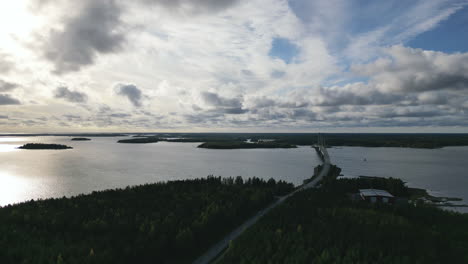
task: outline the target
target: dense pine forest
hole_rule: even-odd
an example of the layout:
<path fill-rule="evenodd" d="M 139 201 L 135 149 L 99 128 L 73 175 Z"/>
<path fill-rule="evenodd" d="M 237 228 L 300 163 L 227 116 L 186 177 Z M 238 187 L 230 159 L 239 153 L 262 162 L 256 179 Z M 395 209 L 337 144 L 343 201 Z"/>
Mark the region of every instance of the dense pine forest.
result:
<path fill-rule="evenodd" d="M 70 198 L 62 198 L 32 201 L 0 208 L 0 263 L 189 263 L 259 210 L 271 203 L 276 197 L 290 192 L 294 189 L 293 185 L 281 181 L 257 179 L 225 178 L 209 176 L 205 179 L 186 180 L 143 185 L 121 189 L 102 191 Z M 413 189 L 406 187 L 402 180 L 391 178 L 378 178 L 336 179 L 332 175 L 322 180 L 320 188 L 300 191 L 263 217 L 230 245 L 216 263 L 468 263 L 468 215 L 445 211 L 420 203 L 415 204 L 406 202 L 413 194 Z M 396 204 L 373 204 L 351 197 L 361 188 L 374 188 L 387 190 L 398 197 Z"/>
<path fill-rule="evenodd" d="M 293 184 L 272 180 L 266 181 L 256 178 L 244 180 L 240 177 L 232 178 L 209 177 L 204 179 L 177 181 L 165 183 L 150 184 L 122 189 L 96 192 L 71 198 L 50 199 L 23 203 L 0 208 L 0 263 L 189 263 L 214 243 L 260 209 L 274 200 L 275 196 L 284 194 L 293 190 Z"/>
<path fill-rule="evenodd" d="M 322 188 L 303 191 L 297 193 L 262 219 L 231 244 L 217 263 L 369 263 L 468 263 L 468 215 L 459 214 L 420 204 L 416 206 L 410 203 L 398 203 L 394 205 L 374 204 L 350 199 L 350 194 L 356 192 L 360 188 L 379 188 L 386 189 L 403 198 L 411 195 L 410 189 L 405 187 L 403 181 L 396 179 L 344 179 L 324 181 Z"/>

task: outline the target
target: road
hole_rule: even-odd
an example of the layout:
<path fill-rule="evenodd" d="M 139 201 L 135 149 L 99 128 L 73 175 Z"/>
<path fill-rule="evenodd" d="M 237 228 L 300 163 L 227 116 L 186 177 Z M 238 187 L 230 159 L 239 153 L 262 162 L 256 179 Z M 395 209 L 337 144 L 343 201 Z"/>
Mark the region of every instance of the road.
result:
<path fill-rule="evenodd" d="M 326 148 L 322 144 L 319 148 L 323 155 L 323 167 L 319 174 L 315 179 L 304 185 L 292 192 L 286 195 L 279 198 L 276 201 L 260 211 L 255 215 L 249 219 L 225 237 L 220 241 L 214 245 L 204 254 L 195 260 L 192 264 L 207 264 L 212 262 L 215 258 L 221 254 L 223 250 L 229 246 L 229 242 L 235 239 L 241 235 L 245 230 L 254 224 L 264 215 L 277 206 L 282 203 L 288 198 L 293 195 L 297 192 L 307 189 L 315 187 L 322 178 L 329 173 L 330 165 L 330 159 Z"/>
<path fill-rule="evenodd" d="M 327 150 L 325 146 L 322 145 L 318 147 L 320 151 L 323 155 L 323 164 L 322 162 L 323 167 L 319 174 L 315 179 L 308 183 L 304 185 L 300 188 L 294 192 L 289 195 L 291 195 L 298 191 L 309 188 L 316 187 L 317 183 L 326 175 L 328 175 L 330 167 L 330 158 Z"/>

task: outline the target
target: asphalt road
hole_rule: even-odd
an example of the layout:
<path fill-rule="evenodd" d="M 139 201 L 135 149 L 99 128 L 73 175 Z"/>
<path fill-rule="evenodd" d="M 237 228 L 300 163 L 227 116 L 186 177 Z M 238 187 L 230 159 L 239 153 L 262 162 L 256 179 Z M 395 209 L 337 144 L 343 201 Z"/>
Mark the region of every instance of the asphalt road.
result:
<path fill-rule="evenodd" d="M 316 187 L 317 183 L 326 175 L 329 173 L 330 165 L 330 159 L 326 147 L 319 146 L 320 151 L 322 152 L 324 157 L 323 162 L 323 168 L 315 179 L 292 192 L 286 195 L 281 197 L 273 203 L 268 206 L 260 211 L 255 215 L 249 219 L 236 229 L 226 236 L 220 241 L 214 245 L 204 254 L 195 260 L 192 264 L 207 264 L 211 262 L 218 256 L 222 253 L 223 250 L 229 246 L 229 242 L 235 239 L 241 235 L 245 230 L 254 224 L 264 215 L 277 206 L 282 203 L 288 198 L 298 192 L 302 190 Z"/>

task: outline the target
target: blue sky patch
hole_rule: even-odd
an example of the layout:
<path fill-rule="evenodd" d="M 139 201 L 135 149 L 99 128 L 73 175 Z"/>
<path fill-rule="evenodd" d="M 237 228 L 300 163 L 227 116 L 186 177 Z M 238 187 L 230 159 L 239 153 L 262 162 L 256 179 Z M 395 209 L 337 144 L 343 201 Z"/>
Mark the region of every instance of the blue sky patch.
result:
<path fill-rule="evenodd" d="M 446 53 L 461 52 L 468 52 L 468 7 L 465 7 L 449 17 L 448 19 L 442 22 L 436 27 L 429 31 L 422 33 L 406 44 L 414 48 L 419 48 L 427 50 L 441 51 Z"/>
<path fill-rule="evenodd" d="M 270 57 L 282 59 L 286 64 L 290 64 L 295 56 L 299 53 L 299 49 L 295 44 L 291 43 L 288 39 L 282 38 L 274 38 L 272 42 L 272 46 L 268 54 Z"/>

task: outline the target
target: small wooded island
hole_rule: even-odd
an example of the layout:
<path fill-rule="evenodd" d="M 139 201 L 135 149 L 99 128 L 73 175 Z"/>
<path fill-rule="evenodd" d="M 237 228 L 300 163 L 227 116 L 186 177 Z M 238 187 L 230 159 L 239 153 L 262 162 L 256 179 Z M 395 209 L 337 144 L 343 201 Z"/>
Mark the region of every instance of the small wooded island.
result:
<path fill-rule="evenodd" d="M 73 138 L 70 140 L 75 141 L 88 141 L 92 140 L 88 138 L 79 137 L 77 138 Z"/>
<path fill-rule="evenodd" d="M 266 148 L 298 148 L 296 147 L 298 146 L 287 143 L 277 142 L 266 142 L 250 143 L 239 141 L 228 141 L 224 142 L 206 142 L 198 146 L 198 148 L 219 149 L 245 149 Z"/>
<path fill-rule="evenodd" d="M 28 143 L 21 146 L 17 148 L 22 149 L 58 149 L 56 150 L 65 149 L 72 149 L 72 147 L 66 145 L 58 144 L 53 144 L 35 143 Z"/>
<path fill-rule="evenodd" d="M 141 138 L 137 137 L 139 138 L 124 139 L 116 141 L 119 143 L 134 143 L 138 144 L 143 143 L 155 143 L 159 141 L 159 138 L 155 137 L 147 137 Z"/>

